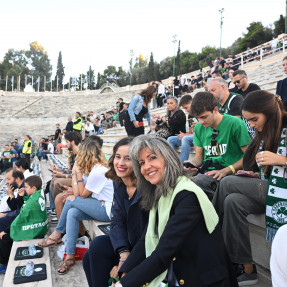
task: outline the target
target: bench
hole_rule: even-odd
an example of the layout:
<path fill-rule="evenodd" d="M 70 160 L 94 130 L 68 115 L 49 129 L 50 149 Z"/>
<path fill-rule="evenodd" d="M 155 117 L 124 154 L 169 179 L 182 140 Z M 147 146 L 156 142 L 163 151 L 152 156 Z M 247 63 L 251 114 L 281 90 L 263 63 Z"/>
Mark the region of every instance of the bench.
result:
<path fill-rule="evenodd" d="M 3 286 L 5 287 L 16 286 L 22 287 L 20 286 L 27 287 L 35 287 L 39 286 L 44 287 L 49 287 L 53 286 L 52 283 L 51 266 L 50 261 L 49 248 L 43 248 L 43 257 L 41 258 L 32 259 L 24 260 L 14 260 L 15 254 L 18 247 L 22 247 L 29 246 L 29 244 L 33 244 L 37 245 L 39 241 L 39 239 L 32 239 L 34 240 L 18 241 L 14 241 L 13 244 L 8 264 L 6 273 L 4 279 Z M 14 273 L 17 266 L 24 266 L 28 263 L 27 262 L 32 260 L 35 264 L 46 263 L 47 279 L 45 280 L 28 283 L 22 284 L 16 284 L 18 285 L 13 284 Z"/>

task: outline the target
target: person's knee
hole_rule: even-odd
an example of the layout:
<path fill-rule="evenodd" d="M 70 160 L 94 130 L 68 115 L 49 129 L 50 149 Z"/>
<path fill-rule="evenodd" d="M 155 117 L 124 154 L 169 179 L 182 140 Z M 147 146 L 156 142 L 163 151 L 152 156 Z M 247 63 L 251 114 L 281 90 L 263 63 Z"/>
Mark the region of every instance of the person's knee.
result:
<path fill-rule="evenodd" d="M 182 141 L 182 146 L 187 146 L 191 147 L 193 144 L 193 140 L 189 138 L 191 137 L 188 136 L 184 136 L 186 137 L 183 137 L 181 141 Z"/>
<path fill-rule="evenodd" d="M 239 211 L 241 205 L 240 202 L 240 195 L 235 193 L 231 193 L 225 198 L 224 203 L 224 213 L 228 213 L 232 212 L 233 213 L 238 210 Z"/>

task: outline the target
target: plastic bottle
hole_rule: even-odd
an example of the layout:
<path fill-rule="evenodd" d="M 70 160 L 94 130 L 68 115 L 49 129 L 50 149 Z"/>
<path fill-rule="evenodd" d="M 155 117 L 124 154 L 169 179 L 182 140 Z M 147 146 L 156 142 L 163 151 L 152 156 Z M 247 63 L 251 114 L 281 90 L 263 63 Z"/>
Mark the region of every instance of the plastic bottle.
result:
<path fill-rule="evenodd" d="M 36 253 L 36 248 L 34 244 L 30 244 L 29 247 L 29 255 L 32 256 L 36 255 L 37 251 Z"/>
<path fill-rule="evenodd" d="M 28 261 L 25 269 L 25 276 L 31 276 L 34 272 L 34 262 L 32 261 Z"/>

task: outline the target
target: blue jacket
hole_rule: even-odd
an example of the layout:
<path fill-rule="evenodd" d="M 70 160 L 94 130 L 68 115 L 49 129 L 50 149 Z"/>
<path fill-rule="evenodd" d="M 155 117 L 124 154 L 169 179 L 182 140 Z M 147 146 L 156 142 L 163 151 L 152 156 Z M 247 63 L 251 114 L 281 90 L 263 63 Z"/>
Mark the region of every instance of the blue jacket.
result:
<path fill-rule="evenodd" d="M 127 195 L 126 186 L 122 183 L 114 182 L 114 200 L 112 208 L 111 229 L 109 234 L 113 247 L 114 251 L 122 247 L 126 247 L 131 250 L 135 245 L 138 241 L 142 234 L 145 228 L 148 221 L 148 213 L 140 209 L 139 203 L 141 196 L 139 192 L 137 191 L 129 208 L 127 213 L 125 207 L 124 200 Z"/>
<path fill-rule="evenodd" d="M 137 121 L 136 120 L 135 115 L 138 115 L 142 109 L 143 105 L 144 98 L 141 95 L 137 94 L 132 98 L 132 99 L 129 105 L 128 111 L 130 118 L 131 122 Z M 148 109 L 148 111 L 144 116 L 147 120 L 150 125 L 150 112 L 149 105 L 147 105 Z"/>

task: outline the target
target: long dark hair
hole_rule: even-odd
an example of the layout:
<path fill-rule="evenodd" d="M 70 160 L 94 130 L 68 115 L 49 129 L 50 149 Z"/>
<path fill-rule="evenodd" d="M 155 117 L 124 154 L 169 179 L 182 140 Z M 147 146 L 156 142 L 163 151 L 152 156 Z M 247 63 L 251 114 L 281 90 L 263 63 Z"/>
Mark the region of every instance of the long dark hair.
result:
<path fill-rule="evenodd" d="M 152 85 L 153 86 L 148 86 L 146 89 L 142 90 L 139 94 L 143 97 L 146 104 L 150 103 L 153 98 L 153 94 L 157 91 L 155 87 Z"/>
<path fill-rule="evenodd" d="M 133 137 L 125 137 L 117 142 L 114 146 L 113 149 L 113 153 L 110 158 L 108 162 L 108 165 L 109 169 L 105 174 L 106 177 L 114 181 L 121 182 L 122 182 L 122 180 L 121 178 L 117 176 L 114 166 L 114 160 L 117 150 L 122 146 L 129 146 L 131 143 L 133 139 Z M 131 176 L 131 180 L 133 184 L 136 184 L 136 178 L 134 173 L 132 173 Z"/>
<path fill-rule="evenodd" d="M 20 159 L 15 162 L 15 164 L 17 167 L 21 167 L 25 170 L 29 170 L 31 172 L 34 170 L 32 169 L 31 169 L 27 162 L 27 161 L 23 158 Z"/>
<path fill-rule="evenodd" d="M 287 114 L 285 110 L 282 102 L 280 98 L 269 92 L 262 90 L 258 90 L 249 93 L 245 99 L 242 106 L 242 111 L 247 111 L 253 113 L 261 113 L 265 115 L 267 120 L 261 132 L 256 131 L 255 137 L 249 146 L 249 148 L 252 152 L 250 157 L 248 159 L 246 158 L 250 165 L 256 164 L 255 159 L 256 154 L 258 151 L 261 142 L 263 141 L 263 149 L 271 152 L 276 153 L 281 135 L 282 127 L 283 122 L 287 123 Z M 264 170 L 265 173 L 269 173 L 271 168 L 270 166 L 266 166 Z"/>

